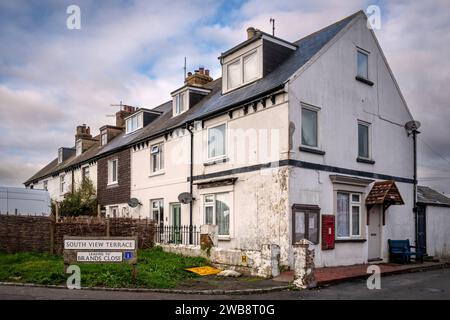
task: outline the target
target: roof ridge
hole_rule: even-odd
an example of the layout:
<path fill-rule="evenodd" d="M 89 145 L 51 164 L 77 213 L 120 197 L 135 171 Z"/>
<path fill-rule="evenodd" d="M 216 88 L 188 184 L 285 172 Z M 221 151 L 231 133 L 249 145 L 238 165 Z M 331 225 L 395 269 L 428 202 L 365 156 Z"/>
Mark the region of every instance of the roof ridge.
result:
<path fill-rule="evenodd" d="M 322 32 L 327 29 L 339 24 L 347 20 L 351 20 L 360 14 L 364 14 L 364 10 L 360 10 L 342 19 L 327 26 L 320 29 L 297 40 L 292 43 L 297 44 L 302 41 L 306 39 L 316 35 Z"/>

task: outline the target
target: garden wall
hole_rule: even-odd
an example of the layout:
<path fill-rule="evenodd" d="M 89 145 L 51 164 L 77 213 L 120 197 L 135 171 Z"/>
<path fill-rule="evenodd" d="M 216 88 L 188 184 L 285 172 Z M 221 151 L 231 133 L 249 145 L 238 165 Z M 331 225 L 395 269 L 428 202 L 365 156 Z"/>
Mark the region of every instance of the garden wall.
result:
<path fill-rule="evenodd" d="M 106 236 L 117 237 L 134 236 L 138 236 L 138 248 L 149 248 L 153 246 L 154 232 L 154 224 L 152 220 L 145 219 L 113 218 L 108 219 L 93 217 L 67 217 L 59 218 L 56 222 L 53 217 L 9 215 L 0 215 L 0 250 L 8 253 L 38 251 L 43 252 L 62 253 L 63 249 L 63 240 L 65 235 L 87 237 Z"/>

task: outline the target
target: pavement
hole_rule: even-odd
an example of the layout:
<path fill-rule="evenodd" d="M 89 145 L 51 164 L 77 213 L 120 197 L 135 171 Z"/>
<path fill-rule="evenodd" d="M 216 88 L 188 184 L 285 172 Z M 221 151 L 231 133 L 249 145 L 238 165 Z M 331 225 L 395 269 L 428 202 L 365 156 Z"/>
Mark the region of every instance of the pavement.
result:
<path fill-rule="evenodd" d="M 356 279 L 364 278 L 368 278 L 368 267 L 375 264 L 361 264 L 356 265 L 333 267 L 323 267 L 315 269 L 315 277 L 319 286 L 334 283 Z M 449 266 L 446 262 L 426 262 L 422 263 L 399 264 L 389 263 L 382 263 L 376 264 L 380 269 L 382 276 L 393 274 L 408 272 L 415 272 L 427 269 L 442 268 Z M 273 279 L 274 281 L 285 282 L 292 282 L 294 279 L 294 275 L 293 271 L 285 271 L 277 277 Z"/>
<path fill-rule="evenodd" d="M 428 300 L 432 299 L 445 300 L 450 300 L 450 269 L 438 269 L 426 271 L 391 275 L 381 278 L 381 289 L 368 290 L 365 279 L 360 279 L 327 286 L 318 289 L 308 290 L 287 290 L 279 292 L 271 292 L 248 295 L 204 295 L 151 292 L 138 292 L 90 290 L 74 290 L 38 287 L 32 287 L 0 285 L 0 300 L 72 300 L 76 299 L 83 300 L 95 300 L 99 299 L 114 300 L 186 300 L 202 300 L 206 299 L 233 300 L 311 300 L 331 299 L 346 300 L 352 299 L 375 300 L 387 299 Z"/>

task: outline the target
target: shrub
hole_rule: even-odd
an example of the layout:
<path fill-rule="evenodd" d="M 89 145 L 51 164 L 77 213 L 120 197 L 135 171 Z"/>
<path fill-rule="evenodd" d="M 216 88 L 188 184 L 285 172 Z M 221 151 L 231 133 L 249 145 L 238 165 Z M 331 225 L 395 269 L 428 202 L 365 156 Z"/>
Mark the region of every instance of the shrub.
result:
<path fill-rule="evenodd" d="M 93 215 L 97 215 L 97 203 L 96 192 L 92 182 L 89 178 L 85 178 L 81 184 L 78 189 L 71 193 L 68 193 L 63 201 L 59 203 L 59 211 L 61 216 L 70 216 Z"/>

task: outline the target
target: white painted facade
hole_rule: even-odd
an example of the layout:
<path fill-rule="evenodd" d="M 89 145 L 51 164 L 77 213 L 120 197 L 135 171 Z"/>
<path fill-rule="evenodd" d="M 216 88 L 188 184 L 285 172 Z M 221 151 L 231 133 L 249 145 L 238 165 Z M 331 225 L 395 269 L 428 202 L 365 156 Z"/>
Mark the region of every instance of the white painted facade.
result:
<path fill-rule="evenodd" d="M 450 231 L 448 227 L 450 224 L 450 208 L 437 206 L 427 205 L 426 208 L 426 238 L 427 254 L 434 257 L 448 259 L 450 258 Z"/>
<path fill-rule="evenodd" d="M 412 139 L 408 138 L 403 125 L 412 118 L 394 80 L 375 39 L 365 25 L 365 20 L 362 16 L 348 26 L 314 58 L 308 63 L 288 82 L 284 93 L 277 95 L 276 102 L 272 107 L 269 99 L 265 109 L 259 103 L 256 112 L 250 107 L 246 115 L 241 108 L 233 113 L 233 117 L 222 115 L 204 122 L 203 128 L 197 126 L 194 132 L 194 176 L 200 176 L 282 160 L 292 160 L 409 179 L 413 176 L 413 151 Z M 366 187 L 333 184 L 329 177 L 333 172 L 284 165 L 270 169 L 257 170 L 220 176 L 220 180 L 229 177 L 238 178 L 234 184 L 219 187 L 200 189 L 195 185 L 204 180 L 194 181 L 193 224 L 199 226 L 205 223 L 205 194 L 227 194 L 230 211 L 229 236 L 219 236 L 219 248 L 249 250 L 260 250 L 263 244 L 276 244 L 280 246 L 280 264 L 292 267 L 292 204 L 319 205 L 321 214 L 336 214 L 336 193 L 340 190 L 361 193 L 360 236 L 357 242 L 338 242 L 333 250 L 321 251 L 320 242 L 316 247 L 316 266 L 349 265 L 368 262 L 369 257 L 370 236 L 364 199 L 371 189 L 371 184 Z M 164 224 L 172 225 L 171 209 L 180 193 L 189 191 L 189 133 L 186 129 L 179 138 L 176 133 L 166 141 L 162 138 L 150 142 L 148 147 L 131 153 L 131 196 L 136 198 L 143 204 L 132 211 L 135 217 L 152 217 L 150 205 L 152 199 L 164 199 Z M 405 204 L 401 206 L 392 206 L 386 211 L 384 226 L 379 207 L 373 207 L 371 215 L 380 214 L 378 257 L 386 262 L 388 256 L 387 239 L 414 239 L 413 183 L 396 182 Z M 230 147 L 230 137 L 239 129 L 238 141 L 245 141 L 246 132 L 274 132 L 269 140 L 276 140 L 276 151 L 266 158 L 251 157 L 239 158 L 242 154 Z M 301 103 L 318 109 L 318 149 L 326 152 L 323 156 L 299 151 L 301 144 Z M 208 165 L 207 152 L 207 137 L 209 128 L 223 123 L 227 124 L 227 143 L 226 162 Z M 370 123 L 371 158 L 376 162 L 371 164 L 357 162 L 358 150 L 358 120 Z M 356 54 L 358 46 L 369 52 L 369 79 L 374 82 L 373 87 L 355 80 L 356 70 Z M 164 141 L 165 170 L 155 175 L 150 174 L 150 145 Z M 189 225 L 189 205 L 181 205 L 181 224 Z M 258 147 L 247 145 L 244 153 L 253 155 L 259 152 Z M 204 181 L 216 180 L 207 177 Z"/>

